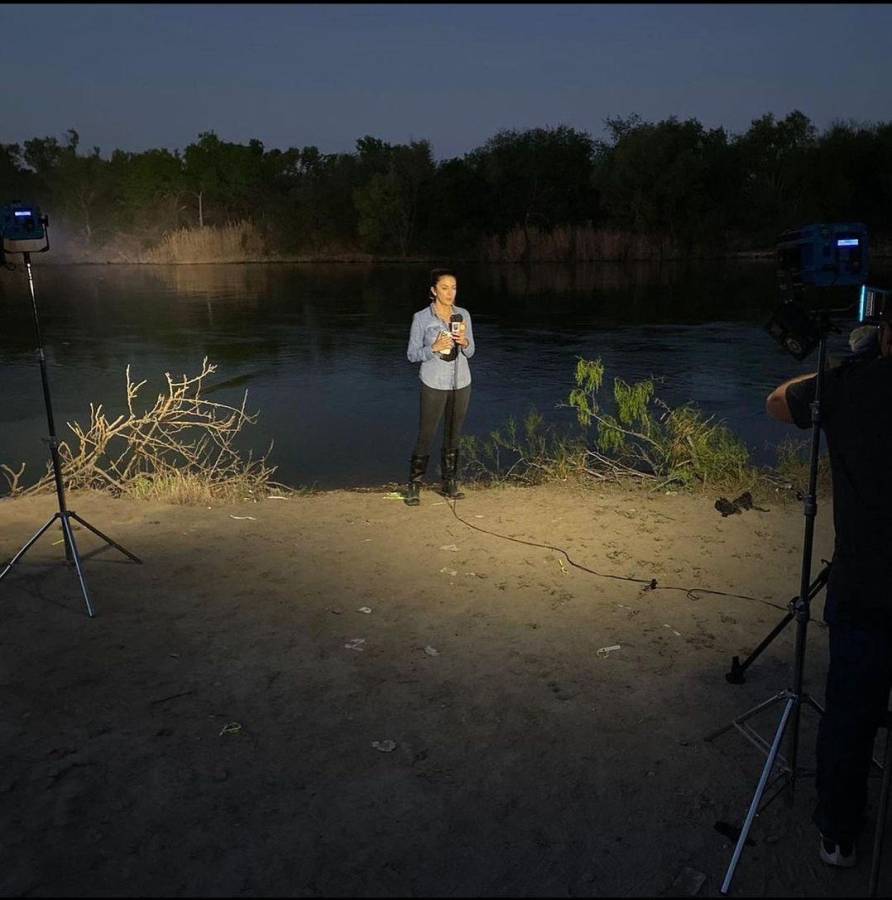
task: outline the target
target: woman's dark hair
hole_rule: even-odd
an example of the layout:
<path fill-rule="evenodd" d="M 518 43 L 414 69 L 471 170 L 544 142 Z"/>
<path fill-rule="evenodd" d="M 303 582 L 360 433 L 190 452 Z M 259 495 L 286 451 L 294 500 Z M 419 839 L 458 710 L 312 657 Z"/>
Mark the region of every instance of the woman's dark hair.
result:
<path fill-rule="evenodd" d="M 440 278 L 446 276 L 450 276 L 457 279 L 455 271 L 449 268 L 437 268 L 430 271 L 430 287 L 436 287 L 437 284 Z"/>

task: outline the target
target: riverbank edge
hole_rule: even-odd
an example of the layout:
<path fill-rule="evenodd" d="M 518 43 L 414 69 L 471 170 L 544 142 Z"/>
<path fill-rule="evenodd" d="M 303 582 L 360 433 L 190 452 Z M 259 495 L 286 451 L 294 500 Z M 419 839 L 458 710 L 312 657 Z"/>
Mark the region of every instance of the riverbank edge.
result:
<path fill-rule="evenodd" d="M 674 487 L 660 487 L 631 478 L 601 481 L 581 476 L 527 483 L 511 479 L 494 481 L 461 479 L 462 489 L 478 492 L 493 493 L 509 490 L 541 491 L 549 489 L 604 493 L 629 497 L 685 496 L 694 499 L 710 499 L 714 501 L 734 492 L 720 486 L 700 485 L 692 488 Z M 244 498 L 240 501 L 220 500 L 217 505 L 263 504 L 271 500 L 332 497 L 343 494 L 383 494 L 396 501 L 396 494 L 405 495 L 406 482 L 392 482 L 338 487 L 317 487 L 313 485 L 289 485 L 273 482 L 267 496 Z M 790 482 L 782 485 L 766 481 L 753 484 L 749 489 L 753 503 L 780 501 L 786 505 L 802 503 L 802 491 Z M 90 497 L 115 502 L 121 500 L 148 503 L 158 502 L 175 507 L 199 507 L 204 503 L 183 503 L 151 497 L 137 497 L 108 490 L 78 488 L 65 490 L 66 498 Z M 30 493 L 27 488 L 15 494 L 0 494 L 0 509 L 7 503 L 48 497 L 56 491 L 53 485 L 43 490 Z M 439 491 L 439 482 L 430 480 L 422 484 L 422 495 L 441 503 L 446 499 Z M 830 482 L 820 478 L 816 490 L 816 500 L 827 502 L 833 499 Z M 461 507 L 461 501 L 454 501 L 457 508 Z"/>
<path fill-rule="evenodd" d="M 570 266 L 589 264 L 625 265 L 641 263 L 664 264 L 751 261 L 773 261 L 775 250 L 766 250 L 738 253 L 713 257 L 692 257 L 664 258 L 661 262 L 651 257 L 629 258 L 580 259 L 573 261 L 553 261 L 549 260 L 525 262 L 514 261 L 494 262 L 478 257 L 438 256 L 410 257 L 383 257 L 355 254 L 328 257 L 315 255 L 287 257 L 276 256 L 264 257 L 248 257 L 235 259 L 153 262 L 138 260 L 106 259 L 86 259 L 62 256 L 51 259 L 38 259 L 41 265 L 103 265 L 156 267 L 207 265 L 380 265 L 418 265 L 439 263 L 448 258 L 452 263 L 495 266 L 519 266 L 526 267 L 543 265 Z M 892 259 L 892 253 L 886 255 L 873 255 L 873 259 Z"/>

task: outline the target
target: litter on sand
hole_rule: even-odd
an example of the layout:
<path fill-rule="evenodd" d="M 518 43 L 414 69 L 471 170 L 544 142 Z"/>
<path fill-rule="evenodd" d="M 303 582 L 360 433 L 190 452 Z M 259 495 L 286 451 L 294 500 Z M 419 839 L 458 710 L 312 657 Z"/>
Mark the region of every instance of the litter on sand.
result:
<path fill-rule="evenodd" d="M 367 639 L 359 638 L 354 638 L 344 645 L 345 649 L 353 650 L 361 653 L 364 649 L 363 645 Z"/>
<path fill-rule="evenodd" d="M 256 518 L 252 516 L 237 516 L 230 514 L 230 518 L 237 520 L 249 520 L 256 521 Z"/>
<path fill-rule="evenodd" d="M 440 550 L 447 551 L 458 552 L 459 548 L 454 544 L 444 545 L 439 548 Z"/>
<path fill-rule="evenodd" d="M 383 495 L 382 494 L 382 498 L 388 500 L 404 500 L 405 496 L 398 492 L 390 492 Z"/>
<path fill-rule="evenodd" d="M 671 630 L 676 636 L 681 636 L 681 633 L 674 629 L 669 625 L 668 624 L 664 624 L 663 628 L 664 627 Z"/>
<path fill-rule="evenodd" d="M 443 573 L 447 574 L 453 577 L 457 575 L 457 570 L 451 570 L 444 567 L 445 568 L 441 568 L 440 572 Z"/>
<path fill-rule="evenodd" d="M 382 741 L 373 741 L 371 745 L 373 748 L 381 752 L 389 753 L 396 749 L 396 743 L 390 739 Z"/>
<path fill-rule="evenodd" d="M 611 653 L 620 649 L 621 649 L 621 645 L 613 645 L 609 646 L 603 647 L 597 650 L 597 656 L 602 658 L 606 658 Z"/>
<path fill-rule="evenodd" d="M 357 609 L 357 612 L 365 614 L 370 614 L 372 613 L 372 609 L 366 606 L 364 606 Z"/>
<path fill-rule="evenodd" d="M 435 657 L 439 655 L 439 651 L 435 648 L 428 645 L 423 648 L 425 653 L 429 656 Z"/>
<path fill-rule="evenodd" d="M 223 726 L 220 732 L 220 736 L 227 735 L 236 735 L 241 733 L 242 727 L 240 723 L 236 722 L 231 722 Z"/>
<path fill-rule="evenodd" d="M 706 879 L 706 875 L 689 867 L 684 867 L 676 877 L 672 884 L 673 894 L 676 896 L 688 896 L 692 897 L 697 895 Z"/>

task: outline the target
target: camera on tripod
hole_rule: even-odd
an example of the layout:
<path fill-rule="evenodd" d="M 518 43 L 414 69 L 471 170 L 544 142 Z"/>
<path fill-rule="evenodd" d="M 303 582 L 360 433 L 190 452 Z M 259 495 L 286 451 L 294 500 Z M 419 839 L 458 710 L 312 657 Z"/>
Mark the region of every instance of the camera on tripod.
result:
<path fill-rule="evenodd" d="M 41 214 L 39 207 L 33 204 L 16 202 L 0 207 L 0 264 L 5 253 L 35 253 L 44 252 L 49 249 L 48 232 L 48 217 Z"/>
<path fill-rule="evenodd" d="M 866 286 L 869 269 L 869 243 L 867 226 L 862 223 L 831 223 L 810 225 L 783 233 L 776 246 L 777 284 L 781 302 L 766 326 L 769 333 L 797 360 L 804 360 L 818 344 L 831 316 L 849 313 L 849 309 L 828 309 L 826 304 L 837 296 L 836 288 L 861 287 L 861 305 L 859 309 L 859 323 L 874 324 L 875 315 L 884 314 L 888 307 L 885 298 L 888 292 Z"/>
<path fill-rule="evenodd" d="M 890 291 L 868 286 L 869 253 L 867 228 L 863 223 L 812 224 L 783 234 L 777 242 L 777 276 L 780 304 L 765 328 L 784 348 L 800 362 L 819 346 L 819 359 L 814 376 L 814 393 L 811 402 L 811 450 L 807 493 L 802 496 L 805 524 L 799 593 L 791 602 L 786 616 L 742 663 L 735 655 L 725 680 L 735 684 L 743 683 L 746 669 L 793 619 L 797 622 L 792 687 L 756 706 L 705 738 L 710 741 L 734 727 L 768 756 L 743 824 L 720 892 L 726 895 L 755 817 L 758 813 L 775 766 L 779 762 L 781 790 L 790 786 L 790 795 L 803 770 L 797 763 L 800 711 L 804 704 L 822 715 L 824 710 L 804 689 L 804 659 L 811 600 L 828 584 L 832 562 L 826 563 L 816 578 L 811 578 L 814 523 L 817 512 L 817 483 L 821 428 L 821 405 L 828 362 L 827 339 L 831 331 L 839 331 L 834 320 L 857 319 L 859 325 L 848 338 L 852 352 L 838 364 L 872 358 L 879 352 L 878 325 L 892 320 Z M 785 704 L 774 738 L 769 743 L 747 724 L 750 718 L 777 703 Z M 789 751 L 785 759 L 779 751 L 789 725 Z M 859 300 L 855 303 L 853 287 L 860 287 Z M 787 391 L 795 380 L 791 380 L 782 387 Z M 853 295 L 849 302 L 843 302 L 845 294 Z"/>
<path fill-rule="evenodd" d="M 866 225 L 862 223 L 837 223 L 833 224 L 815 224 L 782 233 L 776 247 L 779 282 L 782 288 L 794 289 L 810 285 L 828 287 L 860 284 L 866 276 L 869 266 L 868 234 Z"/>

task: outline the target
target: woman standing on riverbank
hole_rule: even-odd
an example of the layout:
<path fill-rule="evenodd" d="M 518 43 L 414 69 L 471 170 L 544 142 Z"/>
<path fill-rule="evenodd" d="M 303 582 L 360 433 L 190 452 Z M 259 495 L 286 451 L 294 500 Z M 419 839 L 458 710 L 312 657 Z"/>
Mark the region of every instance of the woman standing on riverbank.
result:
<path fill-rule="evenodd" d="M 420 485 L 427 468 L 431 448 L 436 430 L 445 413 L 441 459 L 442 492 L 448 499 L 461 499 L 464 495 L 458 488 L 459 438 L 470 400 L 471 379 L 468 361 L 475 351 L 470 315 L 466 309 L 456 306 L 457 280 L 454 272 L 448 269 L 434 269 L 430 277 L 430 304 L 414 314 L 410 332 L 407 357 L 410 362 L 420 363 L 420 419 L 418 435 L 410 462 L 410 473 L 406 502 L 410 507 L 420 504 Z"/>

